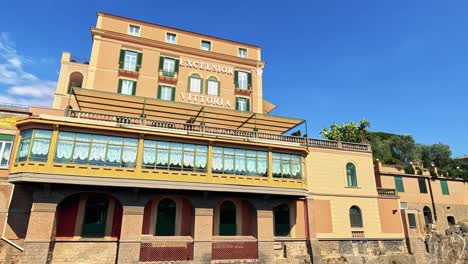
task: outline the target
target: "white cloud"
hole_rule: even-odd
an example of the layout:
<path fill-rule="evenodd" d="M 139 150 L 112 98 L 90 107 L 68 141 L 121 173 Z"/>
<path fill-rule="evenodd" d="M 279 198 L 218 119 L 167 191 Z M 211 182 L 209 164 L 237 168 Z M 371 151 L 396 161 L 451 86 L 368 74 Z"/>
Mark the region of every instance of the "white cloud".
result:
<path fill-rule="evenodd" d="M 29 60 L 19 54 L 14 47 L 14 44 L 11 40 L 8 33 L 2 32 L 0 35 L 0 85 L 4 86 L 4 91 L 0 96 L 0 103 L 21 104 L 25 105 L 51 107 L 51 106 L 56 85 L 55 81 L 41 79 L 32 73 L 26 71 L 23 66 L 25 62 L 31 62 Z"/>

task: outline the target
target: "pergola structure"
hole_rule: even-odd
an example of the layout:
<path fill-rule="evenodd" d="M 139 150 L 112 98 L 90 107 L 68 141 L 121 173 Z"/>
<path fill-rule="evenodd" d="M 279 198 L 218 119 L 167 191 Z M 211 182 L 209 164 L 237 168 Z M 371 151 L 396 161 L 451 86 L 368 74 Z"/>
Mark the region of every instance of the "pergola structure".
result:
<path fill-rule="evenodd" d="M 168 122 L 186 123 L 248 131 L 260 131 L 275 134 L 282 134 L 287 132 L 306 121 L 302 119 L 289 118 L 258 113 L 247 112 L 243 112 L 232 110 L 186 103 L 166 101 L 150 98 L 124 95 L 116 93 L 107 92 L 81 88 L 72 88 L 73 94 L 81 111 L 91 112 L 105 114 L 126 116 L 130 117 L 151 119 Z"/>

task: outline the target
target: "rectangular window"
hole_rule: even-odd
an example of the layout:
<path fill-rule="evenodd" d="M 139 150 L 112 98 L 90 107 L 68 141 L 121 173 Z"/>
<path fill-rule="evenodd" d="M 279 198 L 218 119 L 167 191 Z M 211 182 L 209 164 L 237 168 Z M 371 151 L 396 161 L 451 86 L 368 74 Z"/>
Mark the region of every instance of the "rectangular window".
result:
<path fill-rule="evenodd" d="M 213 166 L 212 164 L 213 173 L 230 174 L 240 175 L 255 176 L 267 176 L 267 170 L 268 166 L 267 159 L 267 152 L 263 151 L 247 150 L 243 149 L 239 149 L 220 147 L 213 147 Z"/>
<path fill-rule="evenodd" d="M 129 51 L 125 51 L 124 70 L 132 71 L 136 71 L 137 59 L 138 54 L 137 52 Z"/>
<path fill-rule="evenodd" d="M 247 58 L 247 49 L 243 48 L 239 48 L 238 53 L 239 57 L 243 58 Z"/>
<path fill-rule="evenodd" d="M 129 25 L 129 34 L 133 36 L 139 36 L 140 34 L 140 27 L 138 26 L 133 25 Z"/>
<path fill-rule="evenodd" d="M 159 86 L 158 93 L 158 99 L 163 100 L 170 101 L 174 101 L 175 99 L 175 89 L 174 87 L 164 86 Z"/>
<path fill-rule="evenodd" d="M 246 112 L 250 111 L 250 100 L 248 98 L 242 97 L 236 97 L 236 110 L 240 111 L 244 111 Z"/>
<path fill-rule="evenodd" d="M 418 178 L 418 181 L 420 193 L 427 193 L 427 189 L 426 182 L 425 178 L 420 178 L 422 177 Z"/>
<path fill-rule="evenodd" d="M 301 156 L 299 155 L 279 153 L 273 153 L 273 165 L 272 163 L 273 171 L 273 177 L 280 178 L 294 178 L 298 179 L 302 178 L 301 160 Z"/>
<path fill-rule="evenodd" d="M 163 75 L 166 76 L 173 77 L 175 73 L 175 69 L 176 61 L 175 59 L 167 58 L 163 58 L 163 62 L 162 67 Z"/>
<path fill-rule="evenodd" d="M 201 43 L 201 49 L 207 51 L 211 51 L 211 43 L 210 41 L 206 41 L 202 40 Z"/>
<path fill-rule="evenodd" d="M 126 95 L 135 95 L 136 82 L 134 81 L 122 79 L 120 80 L 119 81 L 119 88 L 118 93 Z"/>
<path fill-rule="evenodd" d="M 144 168 L 156 169 L 173 170 L 189 171 L 206 172 L 207 167 L 208 147 L 203 145 L 188 144 L 172 142 L 146 140 L 144 141 L 143 164 Z"/>
<path fill-rule="evenodd" d="M 403 209 L 408 209 L 408 203 L 406 202 L 400 202 L 400 208 Z"/>
<path fill-rule="evenodd" d="M 249 89 L 248 84 L 248 73 L 240 71 L 238 71 L 238 88 L 243 89 Z"/>
<path fill-rule="evenodd" d="M 197 76 L 191 76 L 190 79 L 189 91 L 195 93 L 201 93 L 202 91 L 202 86 L 201 88 L 202 80 Z"/>
<path fill-rule="evenodd" d="M 10 157 L 13 140 L 14 136 L 12 135 L 4 135 L 0 134 L 0 168 L 8 168 Z"/>
<path fill-rule="evenodd" d="M 167 43 L 176 44 L 176 34 L 172 33 L 166 33 L 166 41 Z"/>
<path fill-rule="evenodd" d="M 449 191 L 448 184 L 447 180 L 440 180 L 440 183 L 443 196 L 444 195 L 449 195 Z"/>
<path fill-rule="evenodd" d="M 417 228 L 416 219 L 416 217 L 414 213 L 408 213 L 409 228 L 412 229 L 413 229 Z"/>
<path fill-rule="evenodd" d="M 219 82 L 217 80 L 209 79 L 207 82 L 207 94 L 210 95 L 218 96 L 219 94 Z"/>
<path fill-rule="evenodd" d="M 396 176 L 394 177 L 395 183 L 395 187 L 398 192 L 404 192 L 403 178 L 400 176 Z"/>
<path fill-rule="evenodd" d="M 39 161 L 43 162 L 47 161 L 50 145 L 52 135 L 52 131 L 39 129 L 35 129 L 33 130 L 25 130 L 21 132 L 21 140 L 17 156 L 17 161 Z"/>
<path fill-rule="evenodd" d="M 136 163 L 137 148 L 139 139 L 110 136 L 79 133 L 60 131 L 55 157 L 55 162 L 60 163 L 89 164 L 87 165 L 102 166 L 129 167 L 135 167 Z"/>

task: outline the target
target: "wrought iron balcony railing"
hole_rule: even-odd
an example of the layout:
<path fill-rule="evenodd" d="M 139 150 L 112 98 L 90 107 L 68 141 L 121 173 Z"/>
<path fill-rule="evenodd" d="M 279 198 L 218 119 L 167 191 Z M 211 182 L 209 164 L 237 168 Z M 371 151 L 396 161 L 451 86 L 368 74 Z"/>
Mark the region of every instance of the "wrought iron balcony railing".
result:
<path fill-rule="evenodd" d="M 174 130 L 175 131 L 180 131 L 197 132 L 206 135 L 210 134 L 222 136 L 237 137 L 258 140 L 274 141 L 284 143 L 289 143 L 298 144 L 302 146 L 317 147 L 321 148 L 338 149 L 362 152 L 371 152 L 370 145 L 366 144 L 351 143 L 328 140 L 315 139 L 304 137 L 268 133 L 259 131 L 251 131 L 218 127 L 214 127 L 196 124 L 171 122 L 164 121 L 145 118 L 123 116 L 75 110 L 69 110 L 67 113 L 68 116 L 74 118 L 87 119 L 101 121 L 115 122 L 121 124 L 136 125 Z"/>
<path fill-rule="evenodd" d="M 378 196 L 389 197 L 397 197 L 398 195 L 396 189 L 384 188 L 377 188 Z"/>

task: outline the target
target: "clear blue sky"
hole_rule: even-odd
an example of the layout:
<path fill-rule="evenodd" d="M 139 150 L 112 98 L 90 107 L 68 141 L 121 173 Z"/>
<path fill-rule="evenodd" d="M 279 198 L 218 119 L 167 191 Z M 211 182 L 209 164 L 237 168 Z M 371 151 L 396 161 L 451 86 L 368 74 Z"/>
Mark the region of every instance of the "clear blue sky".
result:
<path fill-rule="evenodd" d="M 58 76 L 61 51 L 69 51 L 76 56 L 89 57 L 91 45 L 90 27 L 95 25 L 97 10 L 263 46 L 263 58 L 267 63 L 264 73 L 264 97 L 278 106 L 274 114 L 307 119 L 310 137 L 319 137 L 319 130 L 335 121 L 339 123 L 366 118 L 372 123 L 371 130 L 414 135 L 417 142 L 427 144 L 441 142 L 451 146 L 455 156 L 468 154 L 468 1 L 374 1 L 336 1 L 332 0 L 310 1 L 127 1 L 96 0 L 91 1 L 9 1 L 0 11 L 0 101 L 45 104 L 50 100 L 52 88 Z"/>

